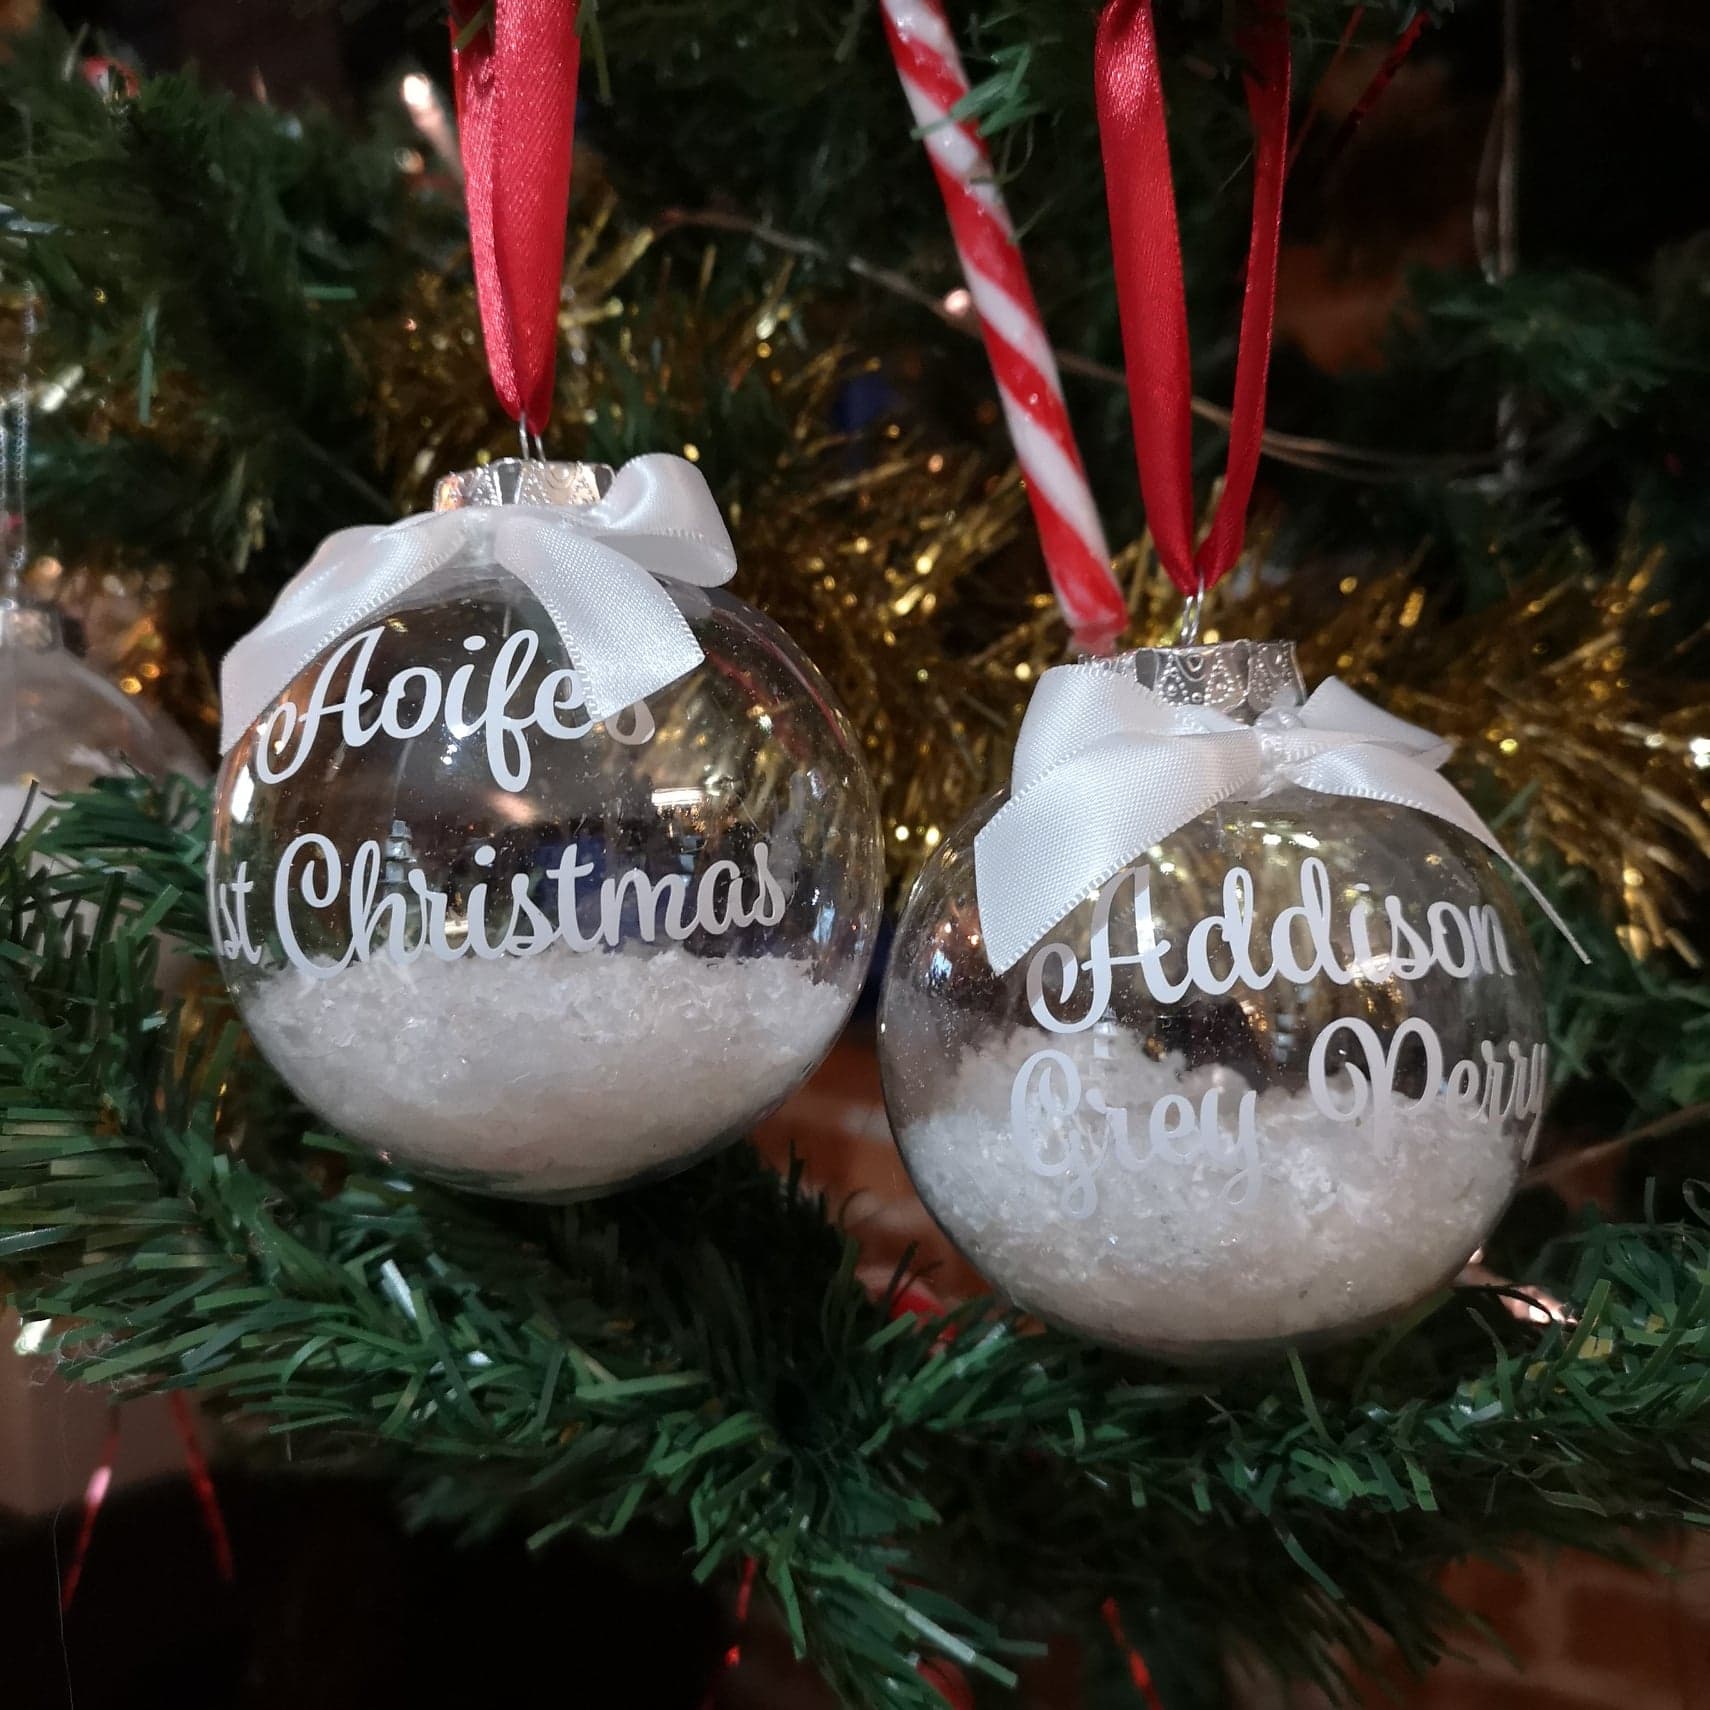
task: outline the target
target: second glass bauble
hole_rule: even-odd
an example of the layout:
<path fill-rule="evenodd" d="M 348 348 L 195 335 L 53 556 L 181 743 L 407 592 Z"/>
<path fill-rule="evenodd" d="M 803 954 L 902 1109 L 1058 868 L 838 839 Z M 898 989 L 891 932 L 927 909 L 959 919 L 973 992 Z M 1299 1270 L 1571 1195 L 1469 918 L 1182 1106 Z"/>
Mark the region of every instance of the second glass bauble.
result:
<path fill-rule="evenodd" d="M 1506 877 L 1490 851 L 1457 829 L 1414 809 L 1284 787 L 1253 801 L 1225 803 L 1180 828 L 1072 910 L 1008 973 L 994 974 L 983 945 L 974 874 L 973 838 L 1004 798 L 994 797 L 936 850 L 916 885 L 895 938 L 882 1003 L 880 1052 L 887 1106 L 904 1160 L 925 1203 L 967 1259 L 1020 1306 L 1095 1339 L 1183 1360 L 1232 1357 L 1346 1334 L 1397 1314 L 1452 1277 L 1487 1236 L 1510 1197 L 1537 1133 L 1547 1086 L 1543 1006 L 1532 949 Z M 1248 702 L 1249 655 L 1231 653 L 1197 681 L 1237 682 L 1219 710 L 1242 719 L 1300 703 L 1291 649 L 1261 654 L 1266 699 Z"/>

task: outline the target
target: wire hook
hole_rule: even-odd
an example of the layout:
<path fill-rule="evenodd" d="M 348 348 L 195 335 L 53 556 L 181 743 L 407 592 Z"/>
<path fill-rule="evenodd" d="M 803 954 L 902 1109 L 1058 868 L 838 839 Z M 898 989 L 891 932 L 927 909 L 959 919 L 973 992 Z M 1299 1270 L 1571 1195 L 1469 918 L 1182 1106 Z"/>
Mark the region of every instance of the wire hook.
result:
<path fill-rule="evenodd" d="M 526 418 L 518 418 L 518 428 L 522 459 L 526 462 L 546 462 L 546 456 L 543 437 L 539 434 L 531 432 L 527 425 Z"/>
<path fill-rule="evenodd" d="M 1178 629 L 1176 646 L 1195 646 L 1199 638 L 1207 589 L 1202 571 L 1196 566 L 1196 584 L 1194 590 L 1186 596 L 1183 612 Z"/>

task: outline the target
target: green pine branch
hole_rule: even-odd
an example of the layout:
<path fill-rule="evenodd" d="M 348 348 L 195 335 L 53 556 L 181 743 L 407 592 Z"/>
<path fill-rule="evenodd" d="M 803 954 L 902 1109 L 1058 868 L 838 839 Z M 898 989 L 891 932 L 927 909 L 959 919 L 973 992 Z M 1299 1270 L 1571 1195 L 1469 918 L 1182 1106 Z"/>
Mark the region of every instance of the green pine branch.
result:
<path fill-rule="evenodd" d="M 1137 1642 L 1166 1652 L 1183 1629 L 1248 1647 L 1287 1673 L 1335 1682 L 1334 1644 L 1362 1651 L 1372 1622 L 1420 1666 L 1438 1656 L 1455 1616 L 1431 1582 L 1442 1561 L 1554 1541 L 1621 1550 L 1630 1525 L 1703 1521 L 1701 1469 L 1710 1446 L 1710 1243 L 1702 1223 L 1590 1226 L 1545 1248 L 1532 1277 L 1573 1303 L 1571 1327 L 1522 1326 L 1485 1292 L 1456 1292 L 1386 1335 L 1345 1351 L 1200 1379 L 1100 1352 L 976 1304 L 926 1326 L 868 1299 L 826 1210 L 740 1149 L 673 1182 L 558 1214 L 519 1210 L 423 1186 L 317 1131 L 242 1040 L 204 977 L 163 1010 L 155 987 L 161 934 L 206 971 L 208 944 L 200 900 L 206 801 L 182 784 L 157 794 L 141 781 L 105 786 L 49 814 L 0 867 L 0 1267 L 19 1310 L 56 1324 L 47 1343 L 73 1377 L 121 1391 L 197 1387 L 312 1452 L 388 1455 L 410 1476 L 419 1513 L 481 1529 L 517 1517 L 543 1546 L 567 1527 L 607 1536 L 643 1518 L 676 1528 L 693 1571 L 711 1576 L 752 1555 L 796 1639 L 853 1705 L 934 1703 L 913 1663 L 938 1653 L 1002 1680 L 1016 1648 L 1001 1635 L 1081 1622 L 1114 1595 Z"/>
<path fill-rule="evenodd" d="M 81 77 L 61 31 L 47 25 L 18 42 L 0 77 L 0 200 L 7 204 L 0 265 L 9 281 L 29 280 L 41 300 L 36 375 L 46 385 L 32 445 L 33 503 L 60 550 L 172 564 L 187 604 L 258 572 L 265 600 L 326 531 L 328 520 L 380 517 L 390 508 L 372 464 L 371 433 L 348 340 L 354 320 L 380 306 L 414 266 L 422 250 L 386 137 L 357 143 L 324 113 L 292 114 L 208 91 L 187 75 L 146 78 L 135 97 L 99 93 Z"/>
<path fill-rule="evenodd" d="M 182 75 L 145 79 L 138 97 L 103 96 L 67 72 L 69 43 L 48 25 L 0 69 L 0 182 L 7 275 L 28 278 L 44 298 L 41 370 L 71 383 L 69 399 L 39 423 L 34 472 L 38 538 L 67 554 L 171 565 L 199 624 L 213 594 L 221 643 L 297 568 L 328 528 L 382 515 L 389 506 L 361 342 L 413 272 L 464 270 L 456 195 L 422 188 L 395 168 L 403 115 L 355 135 L 322 113 L 289 113 L 211 93 Z M 1485 458 L 1468 476 L 1349 485 L 1268 462 L 1265 481 L 1285 498 L 1297 532 L 1330 550 L 1434 547 L 1426 572 L 1477 587 L 1493 533 L 1537 556 L 1560 534 L 1563 495 L 1599 491 L 1616 515 L 1638 494 L 1654 534 L 1695 544 L 1704 527 L 1674 474 L 1700 456 L 1710 324 L 1692 309 L 1703 257 L 1686 245 L 1657 261 L 1654 290 L 1532 253 L 1514 279 L 1493 284 L 1461 269 L 1421 277 L 1384 374 L 1327 378 L 1280 350 L 1271 392 L 1273 424 L 1312 437 L 1408 457 L 1446 452 Z M 710 208 L 802 240 L 792 293 L 819 337 L 872 354 L 900 346 L 929 359 L 935 395 L 984 398 L 991 388 L 980 347 L 871 284 L 874 270 L 899 272 L 930 298 L 960 281 L 941 205 L 884 45 L 878 7 L 841 0 L 713 0 L 701 7 L 609 0 L 596 20 L 610 98 L 591 88 L 581 128 L 586 184 L 596 156 L 636 222 Z M 988 131 L 1051 331 L 1060 345 L 1109 367 L 1121 362 L 1090 65 L 1095 6 L 1051 0 L 990 0 L 957 13 L 973 87 L 966 109 Z M 1197 3 L 1160 8 L 1199 391 L 1215 400 L 1229 396 L 1251 142 L 1233 42 L 1239 8 Z M 1120 390 L 1071 377 L 1073 412 L 1114 539 L 1141 526 Z M 684 433 L 675 401 L 648 387 L 624 401 L 624 446 L 695 442 L 728 465 L 760 466 L 767 448 L 732 444 L 715 411 Z M 1292 7 L 1303 102 L 1352 9 L 1341 0 Z M 720 270 L 760 295 L 776 255 L 731 237 Z M 1326 174 L 1306 156 L 1291 181 L 1292 229 L 1309 237 Z M 1526 482 L 1496 488 L 1498 415 L 1525 430 Z M 687 280 L 699 264 L 705 235 L 687 221 L 663 244 Z M 1361 39 L 1388 40 L 1414 8 L 1367 7 Z M 1207 428 L 1197 440 L 1206 482 L 1223 456 L 1222 437 Z M 594 343 L 621 340 L 622 322 L 589 330 Z"/>

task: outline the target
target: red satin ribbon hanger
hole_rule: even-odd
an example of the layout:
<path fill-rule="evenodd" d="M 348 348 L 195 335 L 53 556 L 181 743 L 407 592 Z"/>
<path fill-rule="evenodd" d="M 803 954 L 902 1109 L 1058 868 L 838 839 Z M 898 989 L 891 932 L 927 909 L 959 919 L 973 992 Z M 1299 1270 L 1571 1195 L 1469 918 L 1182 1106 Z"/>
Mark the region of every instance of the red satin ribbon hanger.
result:
<path fill-rule="evenodd" d="M 557 331 L 571 172 L 573 129 L 580 49 L 577 0 L 492 0 L 488 21 L 472 3 L 453 7 L 452 20 L 455 95 L 476 282 L 489 369 L 498 397 L 511 418 L 538 437 L 550 415 L 557 347 Z"/>
<path fill-rule="evenodd" d="M 1191 368 L 1179 230 L 1170 164 L 1160 63 L 1150 0 L 1110 0 L 1099 20 L 1095 57 L 1097 102 L 1137 464 L 1149 527 L 1159 559 L 1176 586 L 1190 599 L 1214 586 L 1239 558 L 1261 444 L 1267 374 L 1272 341 L 1283 181 L 1286 166 L 1290 71 L 1287 25 L 1280 0 L 1257 0 L 1254 24 L 1243 33 L 1246 97 L 1255 135 L 1253 211 L 1225 484 L 1206 537 L 1195 547 L 1197 511 L 1192 490 Z"/>

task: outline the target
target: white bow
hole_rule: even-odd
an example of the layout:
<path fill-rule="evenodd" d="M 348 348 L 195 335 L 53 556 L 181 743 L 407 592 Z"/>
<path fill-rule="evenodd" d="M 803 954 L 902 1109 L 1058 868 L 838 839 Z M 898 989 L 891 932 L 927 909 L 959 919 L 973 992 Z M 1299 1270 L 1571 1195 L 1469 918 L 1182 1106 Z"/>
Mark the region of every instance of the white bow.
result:
<path fill-rule="evenodd" d="M 480 506 L 414 515 L 390 526 L 346 529 L 332 535 L 281 592 L 265 619 L 230 649 L 222 668 L 222 752 L 229 750 L 278 693 L 326 648 L 459 556 L 471 551 L 518 579 L 543 606 L 580 675 L 588 717 L 601 722 L 699 666 L 705 656 L 659 578 L 709 588 L 727 583 L 736 571 L 734 549 L 708 485 L 698 468 L 674 455 L 647 455 L 622 465 L 603 500 L 587 506 L 534 505 Z"/>
<path fill-rule="evenodd" d="M 1110 663 L 1058 666 L 1044 673 L 1027 712 L 1014 755 L 1010 798 L 975 836 L 975 879 L 986 954 L 994 972 L 1005 973 L 1072 909 L 1175 830 L 1226 800 L 1252 800 L 1290 784 L 1332 795 L 1391 802 L 1424 811 L 1473 836 L 1509 864 L 1552 923 L 1585 958 L 1567 926 L 1457 790 L 1437 773 L 1452 746 L 1431 733 L 1385 713 L 1337 679 L 1328 679 L 1298 708 L 1272 709 L 1249 726 L 1211 708 L 1171 704 Z"/>

